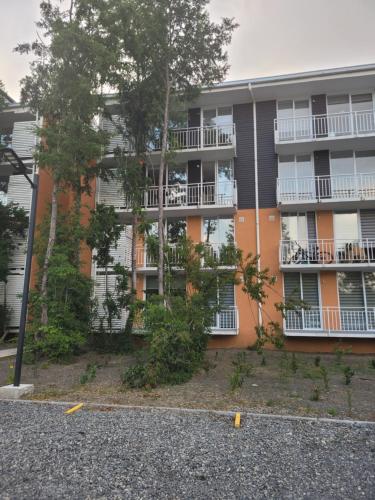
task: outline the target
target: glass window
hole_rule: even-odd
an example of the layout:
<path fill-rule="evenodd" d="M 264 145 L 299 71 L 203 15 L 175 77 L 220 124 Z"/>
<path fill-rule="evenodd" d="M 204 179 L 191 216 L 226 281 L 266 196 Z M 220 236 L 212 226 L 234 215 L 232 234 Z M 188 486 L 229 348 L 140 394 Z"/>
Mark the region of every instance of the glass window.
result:
<path fill-rule="evenodd" d="M 203 241 L 206 243 L 211 243 L 220 245 L 225 244 L 233 243 L 234 239 L 234 223 L 233 218 L 205 218 L 203 222 Z"/>
<path fill-rule="evenodd" d="M 203 110 L 203 126 L 213 126 L 217 123 L 215 123 L 216 115 L 216 109 L 205 109 L 207 110 Z"/>
<path fill-rule="evenodd" d="M 309 115 L 309 100 L 298 100 L 294 101 L 294 116 L 297 117 L 305 117 Z"/>
<path fill-rule="evenodd" d="M 169 243 L 173 244 L 178 243 L 178 241 L 186 235 L 186 218 L 168 218 L 166 222 L 167 234 L 167 239 Z"/>
<path fill-rule="evenodd" d="M 283 240 L 294 241 L 308 240 L 307 217 L 305 213 L 300 213 L 296 214 L 282 214 L 281 218 L 282 230 L 282 236 Z"/>
<path fill-rule="evenodd" d="M 179 165 L 175 166 L 168 166 L 168 185 L 182 184 L 186 184 L 187 182 L 187 166 L 185 165 Z"/>
<path fill-rule="evenodd" d="M 202 175 L 203 179 L 202 179 L 204 183 L 210 182 L 214 183 L 215 181 L 215 164 L 214 160 L 209 162 L 202 162 Z"/>
<path fill-rule="evenodd" d="M 279 155 L 278 160 L 278 174 L 280 178 L 287 178 L 294 179 L 295 177 L 295 159 L 294 155 Z"/>
<path fill-rule="evenodd" d="M 359 151 L 355 153 L 356 161 L 356 170 L 358 174 L 375 174 L 375 150 L 370 151 Z"/>
<path fill-rule="evenodd" d="M 158 277 L 156 276 L 146 276 L 146 283 L 145 292 L 146 300 L 147 300 L 153 295 L 157 295 L 158 293 Z"/>
<path fill-rule="evenodd" d="M 354 160 L 352 151 L 339 151 L 335 152 L 331 152 L 330 159 L 330 168 L 331 176 L 348 175 L 352 176 L 354 173 Z"/>
<path fill-rule="evenodd" d="M 338 113 L 349 112 L 350 111 L 349 96 L 348 94 L 344 94 L 340 95 L 336 95 L 328 96 L 327 99 L 327 113 L 330 114 L 334 114 Z"/>
<path fill-rule="evenodd" d="M 277 106 L 277 115 L 279 119 L 289 118 L 293 118 L 293 100 L 285 100 L 281 101 L 278 101 Z"/>
<path fill-rule="evenodd" d="M 373 101 L 371 92 L 366 94 L 355 94 L 351 95 L 352 109 L 354 111 L 368 111 L 373 109 Z"/>
<path fill-rule="evenodd" d="M 349 243 L 359 239 L 359 229 L 358 212 L 334 212 L 334 228 L 335 240 L 337 240 L 336 247 L 340 246 L 340 249 L 345 248 L 346 243 Z"/>

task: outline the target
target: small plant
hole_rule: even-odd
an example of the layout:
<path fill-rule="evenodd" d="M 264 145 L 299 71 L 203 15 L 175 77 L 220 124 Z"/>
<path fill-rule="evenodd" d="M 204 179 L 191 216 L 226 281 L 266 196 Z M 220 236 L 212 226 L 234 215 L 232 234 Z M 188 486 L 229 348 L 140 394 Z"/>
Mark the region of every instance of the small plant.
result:
<path fill-rule="evenodd" d="M 370 368 L 375 369 L 375 359 L 371 359 L 369 364 L 370 366 Z"/>
<path fill-rule="evenodd" d="M 352 414 L 352 393 L 350 389 L 348 387 L 347 392 L 347 398 L 348 412 L 351 417 Z"/>
<path fill-rule="evenodd" d="M 317 367 L 319 367 L 321 362 L 321 358 L 320 356 L 316 356 L 314 359 L 314 365 Z"/>
<path fill-rule="evenodd" d="M 345 382 L 345 385 L 350 385 L 352 378 L 353 377 L 355 373 L 353 369 L 349 366 L 346 366 L 343 370 Z"/>
<path fill-rule="evenodd" d="M 292 353 L 292 355 L 290 367 L 291 371 L 295 374 L 297 372 L 298 366 L 297 359 L 295 353 Z"/>
<path fill-rule="evenodd" d="M 251 376 L 253 368 L 251 364 L 247 361 L 245 352 L 241 352 L 237 354 L 236 359 L 232 363 L 235 367 L 233 372 L 230 377 L 229 381 L 231 390 L 233 391 L 242 386 L 245 378 Z"/>
<path fill-rule="evenodd" d="M 267 407 L 271 407 L 275 405 L 275 401 L 271 399 L 266 401 L 266 405 Z"/>
<path fill-rule="evenodd" d="M 313 401 L 319 401 L 320 399 L 320 389 L 317 385 L 313 387 L 312 393 L 310 397 L 310 400 Z"/>
<path fill-rule="evenodd" d="M 80 380 L 80 384 L 83 385 L 94 380 L 96 376 L 97 366 L 96 364 L 89 364 L 91 363 L 87 364 L 85 372 L 81 375 Z"/>
<path fill-rule="evenodd" d="M 7 385 L 10 385 L 14 383 L 14 367 L 13 363 L 9 363 L 8 365 L 8 369 L 7 373 L 6 382 Z"/>
<path fill-rule="evenodd" d="M 334 408 L 329 408 L 327 411 L 328 414 L 333 417 L 337 416 L 338 413 L 336 409 Z"/>
<path fill-rule="evenodd" d="M 320 366 L 320 371 L 324 384 L 325 390 L 328 391 L 329 389 L 329 385 L 328 372 L 325 366 Z"/>
<path fill-rule="evenodd" d="M 335 346 L 334 351 L 336 359 L 336 363 L 337 365 L 341 365 L 343 356 L 350 353 L 351 351 L 351 347 L 346 348 L 342 347 L 340 343 Z"/>
<path fill-rule="evenodd" d="M 266 359 L 264 355 L 265 354 L 262 354 L 261 365 L 262 366 L 266 366 Z"/>

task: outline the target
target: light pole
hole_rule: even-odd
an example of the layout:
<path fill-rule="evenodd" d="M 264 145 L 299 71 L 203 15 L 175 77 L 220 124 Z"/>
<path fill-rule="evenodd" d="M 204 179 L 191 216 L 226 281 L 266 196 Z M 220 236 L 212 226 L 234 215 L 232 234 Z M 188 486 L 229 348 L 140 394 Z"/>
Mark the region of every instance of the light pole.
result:
<path fill-rule="evenodd" d="M 32 199 L 29 220 L 27 246 L 22 301 L 16 359 L 14 381 L 13 385 L 7 386 L 0 388 L 0 395 L 12 399 L 16 399 L 24 395 L 33 391 L 33 386 L 30 384 L 21 385 L 21 374 L 27 316 L 28 300 L 31 270 L 36 213 L 38 190 L 38 175 L 35 171 L 32 181 L 29 176 L 27 168 L 18 156 L 13 149 L 7 147 L 0 150 L 0 173 L 5 176 L 16 175 L 23 175 L 29 183 L 32 189 Z"/>

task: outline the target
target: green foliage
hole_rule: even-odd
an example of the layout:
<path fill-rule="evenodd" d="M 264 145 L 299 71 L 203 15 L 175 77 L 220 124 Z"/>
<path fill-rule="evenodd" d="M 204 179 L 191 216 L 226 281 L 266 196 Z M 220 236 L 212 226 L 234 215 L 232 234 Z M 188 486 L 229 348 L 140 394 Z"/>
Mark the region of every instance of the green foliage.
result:
<path fill-rule="evenodd" d="M 96 378 L 97 366 L 94 362 L 94 364 L 89 363 L 86 367 L 85 372 L 81 375 L 80 380 L 80 384 L 83 385 L 94 380 Z"/>
<path fill-rule="evenodd" d="M 319 401 L 320 399 L 320 387 L 317 385 L 315 385 L 312 390 L 312 392 L 310 398 L 311 401 Z"/>
<path fill-rule="evenodd" d="M 334 352 L 336 360 L 336 364 L 339 365 L 343 364 L 342 363 L 343 356 L 350 353 L 351 351 L 351 347 L 345 348 L 343 347 L 341 343 L 338 343 L 334 348 Z"/>
<path fill-rule="evenodd" d="M 246 357 L 246 352 L 241 352 L 237 354 L 235 359 L 232 363 L 234 366 L 234 370 L 230 377 L 229 381 L 231 390 L 233 391 L 243 386 L 244 379 L 252 375 L 253 369 L 252 365 L 248 361 Z"/>
<path fill-rule="evenodd" d="M 375 369 L 375 359 L 371 359 L 370 364 L 369 362 L 370 368 L 371 368 Z"/>
<path fill-rule="evenodd" d="M 319 356 L 315 356 L 314 361 L 314 365 L 317 367 L 319 367 L 321 362 L 321 357 Z"/>
<path fill-rule="evenodd" d="M 335 417 L 338 415 L 338 411 L 334 408 L 331 408 L 327 409 L 327 412 L 330 416 Z"/>
<path fill-rule="evenodd" d="M 38 359 L 42 356 L 54 361 L 62 361 L 69 360 L 72 355 L 79 354 L 81 348 L 84 344 L 86 340 L 85 336 L 78 330 L 69 330 L 64 326 L 47 325 L 39 327 L 40 335 L 36 341 L 33 336 L 29 335 L 26 342 L 26 348 L 29 355 L 29 359 L 34 360 Z"/>
<path fill-rule="evenodd" d="M 298 366 L 297 359 L 295 354 L 293 351 L 292 355 L 290 368 L 293 373 L 295 374 L 297 372 Z"/>
<path fill-rule="evenodd" d="M 92 304 L 91 300 L 92 286 L 91 279 L 81 272 L 75 261 L 75 244 L 76 238 L 69 214 L 59 216 L 58 220 L 56 240 L 53 253 L 51 257 L 48 270 L 49 284 L 47 298 L 42 297 L 39 287 L 30 294 L 30 306 L 31 318 L 28 328 L 28 348 L 36 357 L 43 356 L 57 360 L 66 358 L 71 354 L 76 354 L 84 344 L 90 331 L 92 316 Z M 49 221 L 47 217 L 39 228 L 39 237 L 34 248 L 39 263 L 43 262 L 48 230 Z M 40 320 L 40 311 L 44 301 L 48 301 L 49 317 L 48 325 L 41 325 Z"/>
<path fill-rule="evenodd" d="M 355 373 L 355 371 L 349 366 L 345 366 L 343 369 L 344 378 L 345 382 L 345 385 L 350 385 L 352 379 Z"/>
<path fill-rule="evenodd" d="M 6 106 L 5 90 L 3 82 L 0 79 L 0 111 L 2 111 Z M 1 148 L 1 144 L 0 146 Z"/>
<path fill-rule="evenodd" d="M 325 390 L 328 391 L 329 389 L 329 383 L 328 372 L 326 368 L 327 367 L 321 366 L 320 365 L 320 369 L 321 375 L 323 379 Z"/>

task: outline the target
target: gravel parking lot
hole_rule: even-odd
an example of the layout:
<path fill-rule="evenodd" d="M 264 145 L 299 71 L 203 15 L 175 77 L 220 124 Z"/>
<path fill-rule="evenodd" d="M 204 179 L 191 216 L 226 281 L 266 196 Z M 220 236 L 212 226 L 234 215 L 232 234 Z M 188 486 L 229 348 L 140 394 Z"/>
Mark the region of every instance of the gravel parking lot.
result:
<path fill-rule="evenodd" d="M 374 498 L 375 484 L 375 425 L 303 419 L 244 415 L 241 429 L 234 429 L 230 415 L 215 413 L 105 407 L 85 407 L 72 415 L 65 415 L 66 406 L 60 404 L 0 401 L 0 432 L 1 498 L 21 499 L 26 498 L 156 498 L 160 499 L 197 498 L 311 498 L 344 499 Z"/>

